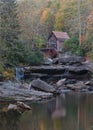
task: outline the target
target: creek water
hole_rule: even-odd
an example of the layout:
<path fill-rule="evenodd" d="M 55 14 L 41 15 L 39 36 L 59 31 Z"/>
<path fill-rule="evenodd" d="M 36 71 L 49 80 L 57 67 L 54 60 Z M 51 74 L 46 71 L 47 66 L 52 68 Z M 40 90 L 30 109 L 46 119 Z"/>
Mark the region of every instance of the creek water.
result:
<path fill-rule="evenodd" d="M 91 94 L 85 93 L 87 94 L 81 93 L 83 94 L 78 93 L 70 94 L 64 94 L 60 96 L 58 96 L 48 101 L 31 102 L 27 102 L 27 104 L 31 106 L 33 110 L 25 112 L 22 114 L 15 113 L 11 113 L 3 112 L 5 108 L 9 102 L 5 103 L 1 102 L 0 109 L 0 130 L 70 130 L 93 130 L 93 94 L 89 93 Z"/>

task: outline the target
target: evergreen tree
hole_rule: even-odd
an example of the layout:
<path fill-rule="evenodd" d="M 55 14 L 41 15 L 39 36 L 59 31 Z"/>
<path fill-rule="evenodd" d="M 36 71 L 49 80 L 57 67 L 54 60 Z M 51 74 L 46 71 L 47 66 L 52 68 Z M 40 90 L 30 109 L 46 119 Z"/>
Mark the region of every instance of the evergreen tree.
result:
<path fill-rule="evenodd" d="M 7 46 L 11 46 L 17 42 L 18 40 L 19 32 L 20 34 L 19 27 L 17 13 L 17 5 L 16 0 L 2 0 L 0 1 L 1 5 L 1 11 L 0 9 L 1 13 L 1 26 L 0 30 L 1 28 L 0 34 L 1 32 L 1 38 L 4 43 L 6 43 Z"/>

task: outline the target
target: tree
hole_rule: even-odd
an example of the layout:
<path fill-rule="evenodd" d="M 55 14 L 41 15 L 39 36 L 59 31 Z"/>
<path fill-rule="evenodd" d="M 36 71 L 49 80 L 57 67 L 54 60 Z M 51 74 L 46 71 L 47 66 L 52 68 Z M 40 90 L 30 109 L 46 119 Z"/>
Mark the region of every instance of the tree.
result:
<path fill-rule="evenodd" d="M 63 49 L 66 53 L 68 51 L 72 53 L 75 53 L 79 45 L 79 41 L 78 37 L 71 37 L 71 38 L 65 41 L 64 45 L 64 49 Z"/>
<path fill-rule="evenodd" d="M 21 36 L 22 41 L 26 41 L 26 44 L 28 40 L 30 45 L 31 43 L 32 47 L 34 46 L 36 37 L 41 37 L 42 39 L 41 35 L 42 36 L 41 32 L 41 28 L 40 19 L 42 13 L 46 6 L 46 1 L 38 0 L 40 1 L 30 0 L 23 0 L 25 1 L 20 1 L 18 4 L 18 13 L 20 14 L 18 14 L 20 25 L 22 31 Z"/>
<path fill-rule="evenodd" d="M 11 46 L 17 42 L 19 38 L 18 38 L 20 33 L 19 29 L 20 31 L 20 28 L 18 23 L 17 10 L 17 5 L 16 0 L 1 0 L 1 4 L 0 8 L 1 6 L 0 12 L 1 10 L 0 14 L 1 12 L 1 26 L 0 30 L 1 28 L 0 34 L 1 32 L 1 40 L 5 43 L 6 43 L 7 46 Z"/>

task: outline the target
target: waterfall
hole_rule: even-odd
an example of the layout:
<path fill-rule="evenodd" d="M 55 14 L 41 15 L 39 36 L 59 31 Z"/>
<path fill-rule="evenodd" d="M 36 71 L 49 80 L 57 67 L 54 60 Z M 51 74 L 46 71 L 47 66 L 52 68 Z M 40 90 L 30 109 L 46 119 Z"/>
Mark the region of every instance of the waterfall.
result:
<path fill-rule="evenodd" d="M 16 77 L 15 75 L 16 80 L 20 80 L 24 79 L 24 68 L 22 67 L 17 67 L 16 66 L 15 71 Z"/>

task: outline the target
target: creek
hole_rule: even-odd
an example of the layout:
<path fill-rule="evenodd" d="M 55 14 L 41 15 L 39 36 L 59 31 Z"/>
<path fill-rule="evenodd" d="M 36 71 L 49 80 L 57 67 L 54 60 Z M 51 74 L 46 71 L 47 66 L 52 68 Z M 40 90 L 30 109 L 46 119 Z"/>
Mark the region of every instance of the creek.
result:
<path fill-rule="evenodd" d="M 24 102 L 27 104 L 31 106 L 32 108 L 32 110 L 31 111 L 27 111 L 21 114 L 19 114 L 15 112 L 11 112 L 7 113 L 5 110 L 5 109 L 10 102 L 0 102 L 0 130 L 69 130 L 67 129 L 76 130 L 92 130 L 93 128 L 93 94 L 91 93 L 81 93 L 77 92 L 79 93 L 69 93 L 63 94 L 59 96 L 54 97 L 50 100 L 32 101 Z"/>

